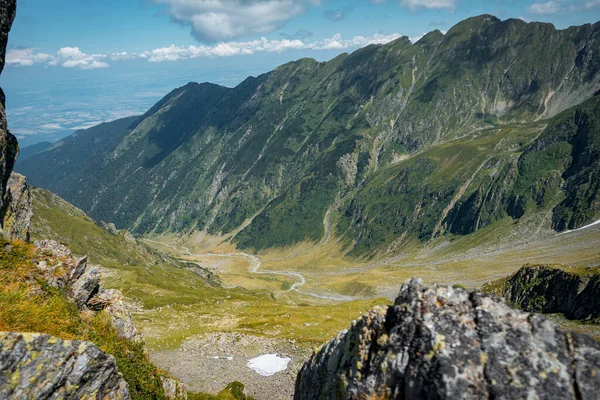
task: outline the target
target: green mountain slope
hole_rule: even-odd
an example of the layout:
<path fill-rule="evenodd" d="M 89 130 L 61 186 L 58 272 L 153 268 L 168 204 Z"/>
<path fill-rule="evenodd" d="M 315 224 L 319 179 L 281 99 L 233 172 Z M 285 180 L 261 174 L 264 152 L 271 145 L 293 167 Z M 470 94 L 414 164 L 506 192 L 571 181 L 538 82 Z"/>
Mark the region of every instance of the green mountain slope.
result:
<path fill-rule="evenodd" d="M 373 45 L 322 63 L 307 58 L 284 65 L 267 74 L 248 79 L 231 89 L 209 84 L 189 84 L 172 92 L 139 119 L 105 124 L 80 133 L 23 162 L 18 168 L 33 184 L 49 188 L 93 216 L 139 233 L 204 230 L 212 234 L 241 230 L 233 239 L 240 247 L 259 249 L 292 244 L 305 240 L 319 241 L 331 232 L 345 240 L 347 249 L 357 255 L 396 250 L 410 241 L 424 241 L 443 233 L 465 235 L 504 217 L 527 220 L 531 214 L 550 211 L 560 203 L 546 229 L 580 226 L 598 217 L 597 190 L 589 181 L 597 171 L 595 116 L 598 102 L 591 100 L 581 108 L 591 121 L 589 126 L 561 112 L 591 98 L 600 87 L 600 23 L 557 31 L 552 25 L 480 16 L 463 21 L 444 34 L 435 30 L 413 44 L 405 37 L 384 45 Z M 99 143 L 91 155 L 83 149 L 88 143 Z"/>
<path fill-rule="evenodd" d="M 32 156 L 40 153 L 51 147 L 54 144 L 51 142 L 40 142 L 20 149 L 19 154 L 18 161 L 23 161 Z"/>
<path fill-rule="evenodd" d="M 219 285 L 218 278 L 208 271 L 193 264 L 189 264 L 175 259 L 138 242 L 126 231 L 119 231 L 109 226 L 104 229 L 82 211 L 47 190 L 33 187 L 31 191 L 33 199 L 34 216 L 31 227 L 32 240 L 52 239 L 67 246 L 78 256 L 88 255 L 91 262 L 100 265 L 106 269 L 104 279 L 107 286 L 122 289 L 127 297 L 141 302 L 143 306 L 150 308 L 169 302 L 175 297 L 182 303 L 197 301 L 198 291 L 204 296 L 209 296 Z"/>

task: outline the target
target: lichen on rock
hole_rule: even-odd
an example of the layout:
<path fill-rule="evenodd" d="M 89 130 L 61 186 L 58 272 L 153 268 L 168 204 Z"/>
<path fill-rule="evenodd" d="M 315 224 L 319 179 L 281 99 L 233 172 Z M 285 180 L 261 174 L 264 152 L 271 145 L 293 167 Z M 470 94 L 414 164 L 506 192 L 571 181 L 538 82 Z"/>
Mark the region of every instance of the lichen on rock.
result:
<path fill-rule="evenodd" d="M 0 87 L 0 219 L 1 229 L 4 233 L 4 218 L 7 212 L 9 206 L 10 200 L 7 196 L 7 184 L 15 163 L 19 150 L 18 143 L 16 137 L 9 132 L 7 124 L 5 106 L 5 95 Z M 5 54 L 8 38 L 8 34 L 16 14 L 16 0 L 0 0 L 0 73 L 2 72 L 5 62 Z"/>
<path fill-rule="evenodd" d="M 69 341 L 43 334 L 17 333 L 0 333 L 0 399 L 92 399 L 125 400 L 130 398 L 127 384 L 117 369 L 115 358 L 104 353 L 91 343 L 83 341 Z"/>
<path fill-rule="evenodd" d="M 469 292 L 463 289 L 441 286 L 426 287 L 416 278 L 403 285 L 394 305 L 375 308 L 318 351 L 305 363 L 297 378 L 295 396 L 297 400 L 322 398 L 353 399 L 379 398 L 396 399 L 428 398 L 433 399 L 502 399 L 525 398 L 595 399 L 600 391 L 600 344 L 584 335 L 562 331 L 557 325 L 541 316 L 512 309 L 500 298 L 479 292 Z"/>
<path fill-rule="evenodd" d="M 9 177 L 6 195 L 8 206 L 4 220 L 4 234 L 7 239 L 14 240 L 18 239 L 26 242 L 30 242 L 30 231 L 33 214 L 33 200 L 25 177 L 17 173 L 13 172 Z"/>

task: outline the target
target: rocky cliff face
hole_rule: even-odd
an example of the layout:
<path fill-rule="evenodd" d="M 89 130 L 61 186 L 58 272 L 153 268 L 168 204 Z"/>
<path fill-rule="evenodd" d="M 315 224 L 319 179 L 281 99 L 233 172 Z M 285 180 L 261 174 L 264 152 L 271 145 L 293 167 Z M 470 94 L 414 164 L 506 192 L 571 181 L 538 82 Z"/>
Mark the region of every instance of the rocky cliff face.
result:
<path fill-rule="evenodd" d="M 30 242 L 30 232 L 33 215 L 33 200 L 25 177 L 17 173 L 13 172 L 10 176 L 7 187 L 6 198 L 8 204 L 8 208 L 4 220 L 4 234 L 7 239 L 12 240 L 18 239 L 26 242 Z"/>
<path fill-rule="evenodd" d="M 114 358 L 107 355 L 90 343 L 81 341 L 66 341 L 48 335 L 27 333 L 0 333 L 0 399 L 91 399 L 126 400 L 130 398 L 127 385 L 118 370 Z"/>
<path fill-rule="evenodd" d="M 449 287 L 425 287 L 416 279 L 403 285 L 393 306 L 376 308 L 319 350 L 304 365 L 297 378 L 295 399 L 333 398 L 338 399 L 408 399 L 418 398 L 439 399 L 504 399 L 527 398 L 595 399 L 600 391 L 600 344 L 587 336 L 562 331 L 555 324 L 541 316 L 512 309 L 499 298 L 478 292 L 470 292 Z"/>
<path fill-rule="evenodd" d="M 18 145 L 17 140 L 8 130 L 5 108 L 5 95 L 0 87 L 0 224 L 2 224 L 2 229 L 4 232 L 4 226 L 3 221 L 8 209 L 10 200 L 7 197 L 7 184 L 18 154 Z M 5 62 L 5 55 L 9 32 L 16 13 L 16 0 L 0 0 L 0 73 L 2 72 Z"/>
<path fill-rule="evenodd" d="M 504 284 L 503 295 L 509 303 L 525 311 L 543 313 L 563 313 L 566 318 L 587 321 L 600 321 L 600 268 L 591 268 L 587 270 L 580 269 L 571 271 L 562 267 L 542 266 L 525 266 L 508 278 Z"/>
<path fill-rule="evenodd" d="M 68 295 L 82 312 L 91 312 L 106 311 L 110 317 L 113 326 L 120 337 L 129 340 L 142 340 L 134 325 L 131 313 L 120 291 L 112 289 L 104 289 L 100 284 L 100 273 L 98 267 L 88 266 L 87 256 L 77 259 L 73 257 L 69 248 L 53 240 L 41 240 L 34 243 L 35 247 L 44 255 L 37 265 L 38 269 L 43 272 L 46 283 L 55 288 L 66 291 Z"/>

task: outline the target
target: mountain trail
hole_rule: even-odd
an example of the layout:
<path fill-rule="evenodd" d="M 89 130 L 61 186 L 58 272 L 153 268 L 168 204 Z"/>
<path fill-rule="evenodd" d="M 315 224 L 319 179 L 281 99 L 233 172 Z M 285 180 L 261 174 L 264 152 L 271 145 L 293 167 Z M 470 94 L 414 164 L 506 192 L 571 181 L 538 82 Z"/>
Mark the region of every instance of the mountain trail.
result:
<path fill-rule="evenodd" d="M 259 271 L 262 263 L 259 257 L 242 252 L 228 253 L 203 253 L 199 254 L 191 253 L 188 247 L 184 246 L 178 247 L 162 242 L 148 239 L 143 239 L 146 241 L 166 246 L 178 252 L 194 258 L 212 257 L 235 258 L 243 258 L 249 262 L 249 272 L 255 274 L 287 276 L 297 280 L 290 288 L 277 293 L 288 293 L 294 291 L 301 294 L 321 299 L 336 301 L 349 301 L 356 299 L 350 296 L 314 293 L 309 291 L 299 290 L 307 282 L 305 277 L 299 273 L 291 271 Z"/>

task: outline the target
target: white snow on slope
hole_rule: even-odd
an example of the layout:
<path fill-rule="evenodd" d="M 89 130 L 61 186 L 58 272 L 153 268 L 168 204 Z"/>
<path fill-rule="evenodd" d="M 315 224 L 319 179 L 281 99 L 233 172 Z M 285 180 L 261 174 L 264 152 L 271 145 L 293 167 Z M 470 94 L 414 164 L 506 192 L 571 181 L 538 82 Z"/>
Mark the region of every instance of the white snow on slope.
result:
<path fill-rule="evenodd" d="M 257 373 L 263 376 L 270 376 L 287 369 L 288 363 L 292 360 L 289 358 L 282 358 L 274 354 L 267 354 L 252 359 L 248 361 L 247 366 Z"/>
<path fill-rule="evenodd" d="M 600 224 L 600 220 L 597 220 L 597 221 L 577 229 L 571 230 L 567 230 L 563 232 L 562 232 L 558 235 L 566 234 L 572 232 L 578 231 L 594 226 Z"/>

